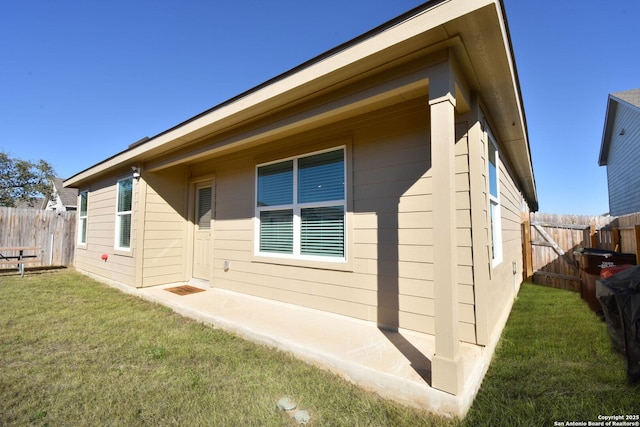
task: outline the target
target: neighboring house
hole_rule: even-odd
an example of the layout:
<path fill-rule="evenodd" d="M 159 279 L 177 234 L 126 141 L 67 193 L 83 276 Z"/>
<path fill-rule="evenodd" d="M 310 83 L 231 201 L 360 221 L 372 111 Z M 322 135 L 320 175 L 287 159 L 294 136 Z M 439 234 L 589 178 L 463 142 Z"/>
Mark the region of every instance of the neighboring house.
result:
<path fill-rule="evenodd" d="M 58 212 L 67 211 L 75 211 L 77 206 L 78 196 L 78 190 L 75 188 L 65 188 L 63 185 L 63 178 L 54 178 L 52 181 L 52 189 L 51 194 L 46 197 L 42 205 L 44 210 L 54 210 Z"/>
<path fill-rule="evenodd" d="M 137 288 L 199 279 L 214 287 L 370 321 L 373 327 L 414 330 L 434 336 L 436 352 L 431 361 L 432 387 L 456 395 L 471 373 L 463 371 L 460 342 L 489 347 L 497 342 L 522 280 L 521 216 L 537 208 L 537 197 L 521 94 L 502 1 L 494 0 L 431 1 L 363 35 L 153 137 L 143 140 L 66 180 L 65 186 L 79 189 L 78 234 L 74 266 L 79 270 Z"/>
<path fill-rule="evenodd" d="M 608 98 L 599 161 L 599 166 L 606 166 L 609 198 L 609 207 L 611 216 L 620 216 L 640 212 L 640 88 L 611 94 Z"/>

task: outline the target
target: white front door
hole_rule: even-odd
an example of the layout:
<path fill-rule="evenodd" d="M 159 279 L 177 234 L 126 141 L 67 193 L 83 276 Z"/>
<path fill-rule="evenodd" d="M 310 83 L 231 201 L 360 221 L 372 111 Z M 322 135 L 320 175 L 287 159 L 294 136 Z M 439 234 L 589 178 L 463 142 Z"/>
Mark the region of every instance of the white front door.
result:
<path fill-rule="evenodd" d="M 212 262 L 211 243 L 211 228 L 213 197 L 213 188 L 210 182 L 196 184 L 194 195 L 194 211 L 195 215 L 194 222 L 193 272 L 193 277 L 206 280 L 210 280 Z"/>

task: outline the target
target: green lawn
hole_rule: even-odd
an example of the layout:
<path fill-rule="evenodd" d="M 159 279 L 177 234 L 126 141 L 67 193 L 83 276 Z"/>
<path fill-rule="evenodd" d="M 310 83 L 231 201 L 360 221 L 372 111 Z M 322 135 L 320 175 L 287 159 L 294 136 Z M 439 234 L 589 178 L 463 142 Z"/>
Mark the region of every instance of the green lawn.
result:
<path fill-rule="evenodd" d="M 554 421 L 597 422 L 599 415 L 629 415 L 640 414 L 640 385 L 627 386 L 625 358 L 613 350 L 606 327 L 581 299 L 578 293 L 533 285 L 524 285 L 515 304 L 491 365 L 478 395 L 465 421 L 467 426 L 484 425 L 534 426 L 554 425 Z"/>
<path fill-rule="evenodd" d="M 287 354 L 245 341 L 235 336 L 176 315 L 168 309 L 125 294 L 69 270 L 0 277 L 0 425 L 67 426 L 133 426 L 137 425 L 216 426 L 276 426 L 297 425 L 291 418 L 274 408 L 278 399 L 287 395 L 312 414 L 311 426 L 515 425 L 532 426 L 553 425 L 554 421 L 595 421 L 599 415 L 640 414 L 640 387 L 626 386 L 624 359 L 611 350 L 605 326 L 587 308 L 577 294 L 529 285 L 523 286 L 493 362 L 474 405 L 464 421 L 443 419 L 390 402 L 361 390 L 331 374 L 301 362 Z"/>
<path fill-rule="evenodd" d="M 0 425 L 69 426 L 277 426 L 298 425 L 291 418 L 275 409 L 278 400 L 286 395 L 312 414 L 311 426 L 350 426 L 443 425 L 452 425 L 451 421 L 434 418 L 426 413 L 398 405 L 365 392 L 333 375 L 299 361 L 288 354 L 248 342 L 233 335 L 174 314 L 170 309 L 127 295 L 73 272 L 29 273 L 24 277 L 0 277 Z"/>

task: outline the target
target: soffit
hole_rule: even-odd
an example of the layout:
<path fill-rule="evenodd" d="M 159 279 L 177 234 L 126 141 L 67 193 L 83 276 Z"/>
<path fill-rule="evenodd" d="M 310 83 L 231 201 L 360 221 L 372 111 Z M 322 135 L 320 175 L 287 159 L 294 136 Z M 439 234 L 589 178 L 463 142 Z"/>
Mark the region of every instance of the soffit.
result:
<path fill-rule="evenodd" d="M 511 165 L 524 194 L 533 210 L 537 210 L 537 195 L 530 151 L 526 121 L 517 76 L 517 71 L 514 63 L 506 25 L 501 10 L 492 4 L 475 11 L 472 16 L 466 15 L 445 24 L 446 32 L 460 35 L 464 52 L 457 52 L 457 58 L 469 57 L 461 63 L 472 89 L 478 93 L 484 111 L 489 117 L 492 130 L 500 142 L 502 155 Z"/>

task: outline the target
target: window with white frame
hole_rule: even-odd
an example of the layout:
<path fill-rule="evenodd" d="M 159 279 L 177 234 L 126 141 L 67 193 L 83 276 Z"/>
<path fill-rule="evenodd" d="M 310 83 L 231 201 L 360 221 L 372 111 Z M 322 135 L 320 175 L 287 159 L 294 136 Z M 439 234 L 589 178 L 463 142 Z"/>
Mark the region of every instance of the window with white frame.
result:
<path fill-rule="evenodd" d="M 258 166 L 256 174 L 256 222 L 256 254 L 264 256 L 314 260 L 345 261 L 345 226 L 346 200 L 345 177 L 345 148 L 339 148 L 291 158 Z"/>
<path fill-rule="evenodd" d="M 499 153 L 496 142 L 490 132 L 488 132 L 489 137 L 488 152 L 489 193 L 490 224 L 491 226 L 491 248 L 492 266 L 499 264 L 502 260 L 502 245 L 501 222 L 500 190 L 499 185 L 500 180 L 499 173 Z"/>
<path fill-rule="evenodd" d="M 130 250 L 131 244 L 131 230 L 132 208 L 132 194 L 133 178 L 128 178 L 118 181 L 117 189 L 117 200 L 116 223 L 115 249 L 124 250 Z"/>
<path fill-rule="evenodd" d="M 79 211 L 78 238 L 78 243 L 84 245 L 87 241 L 87 224 L 88 196 L 88 192 L 84 191 L 79 194 L 80 202 L 79 207 Z"/>

